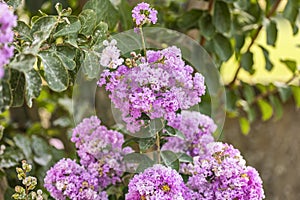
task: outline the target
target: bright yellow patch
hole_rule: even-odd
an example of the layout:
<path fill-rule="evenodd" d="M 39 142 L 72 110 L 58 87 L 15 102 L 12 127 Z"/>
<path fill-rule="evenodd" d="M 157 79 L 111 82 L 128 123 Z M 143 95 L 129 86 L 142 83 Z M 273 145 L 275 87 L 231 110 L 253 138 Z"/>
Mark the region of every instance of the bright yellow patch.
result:
<path fill-rule="evenodd" d="M 170 191 L 170 187 L 166 184 L 162 186 L 162 190 L 166 192 Z"/>

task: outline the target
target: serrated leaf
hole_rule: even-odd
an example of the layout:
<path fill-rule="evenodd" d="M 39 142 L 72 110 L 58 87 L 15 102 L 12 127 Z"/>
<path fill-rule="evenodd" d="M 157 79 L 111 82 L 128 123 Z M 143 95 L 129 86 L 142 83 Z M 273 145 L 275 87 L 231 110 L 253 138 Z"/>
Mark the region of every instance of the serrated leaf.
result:
<path fill-rule="evenodd" d="M 214 7 L 213 22 L 217 31 L 220 33 L 227 33 L 230 31 L 231 23 L 231 17 L 229 8 L 227 4 L 227 3 L 220 1 L 216 1 Z"/>
<path fill-rule="evenodd" d="M 63 64 L 55 52 L 49 51 L 41 51 L 38 55 L 41 59 L 44 67 L 45 75 L 45 79 L 47 82 L 49 87 L 53 90 L 58 92 L 63 91 L 67 89 L 69 80 L 68 73 Z"/>
<path fill-rule="evenodd" d="M 297 108 L 300 108 L 300 87 L 298 86 L 291 86 L 292 91 L 293 95 Z"/>
<path fill-rule="evenodd" d="M 268 53 L 267 48 L 266 50 L 263 46 L 259 45 L 260 48 L 262 49 L 265 60 L 266 66 L 265 64 L 265 69 L 268 69 L 266 70 L 271 71 L 273 68 L 273 64 L 270 60 L 269 55 L 269 51 Z"/>
<path fill-rule="evenodd" d="M 283 109 L 282 104 L 278 98 L 279 97 L 277 97 L 273 95 L 269 96 L 269 98 L 274 110 L 275 118 L 276 121 L 282 118 L 283 114 Z"/>
<path fill-rule="evenodd" d="M 298 4 L 299 4 L 298 0 L 288 0 L 284 10 L 283 13 L 283 17 L 284 17 L 289 20 L 292 25 L 296 23 L 295 22 L 297 18 L 299 6 Z"/>
<path fill-rule="evenodd" d="M 244 135 L 248 135 L 248 134 L 250 131 L 250 124 L 248 120 L 244 117 L 243 117 L 239 118 L 239 120 L 240 128 L 242 132 Z"/>
<path fill-rule="evenodd" d="M 267 24 L 266 30 L 267 38 L 266 36 L 267 40 L 267 44 L 270 45 L 275 46 L 275 45 L 277 38 L 277 31 L 278 33 L 276 22 L 272 20 Z"/>
<path fill-rule="evenodd" d="M 171 167 L 171 168 L 176 170 L 177 172 L 179 169 L 179 164 L 180 166 L 179 160 L 177 156 L 174 152 L 170 151 L 166 150 L 168 151 L 161 151 L 160 154 L 163 162 L 167 167 Z"/>
<path fill-rule="evenodd" d="M 31 30 L 31 34 L 33 38 L 32 48 L 31 52 L 35 52 L 34 53 L 38 52 L 39 49 L 42 43 L 48 39 L 51 33 L 56 26 L 57 21 L 56 17 L 52 16 L 44 16 L 39 18 L 34 22 L 34 23 Z"/>
<path fill-rule="evenodd" d="M 182 16 L 180 16 L 177 22 L 177 26 L 181 29 L 187 30 L 188 29 L 195 27 L 197 27 L 199 18 L 200 18 L 203 12 L 200 10 L 193 9 L 189 11 L 184 13 Z"/>
<path fill-rule="evenodd" d="M 31 146 L 31 142 L 30 138 L 25 135 L 17 134 L 13 139 L 17 147 L 21 150 L 22 150 L 27 160 L 31 160 L 32 152 Z"/>
<path fill-rule="evenodd" d="M 82 35 L 88 36 L 92 35 L 93 32 L 96 25 L 96 20 L 95 20 L 97 16 L 95 11 L 91 9 L 86 9 L 82 11 L 79 16 L 78 16 L 81 23 L 81 28 L 79 33 L 84 34 Z"/>
<path fill-rule="evenodd" d="M 102 21 L 107 22 L 110 29 L 114 29 L 117 23 L 119 18 L 119 14 L 118 12 L 109 0 L 89 0 L 84 6 L 83 10 L 87 9 L 91 9 L 95 11 L 97 15 L 96 21 L 97 19 L 97 24 L 101 22 Z"/>
<path fill-rule="evenodd" d="M 199 21 L 199 30 L 200 32 L 205 38 L 209 40 L 214 36 L 215 32 L 215 28 L 213 23 L 212 22 L 212 16 L 209 14 L 206 14 L 202 15 Z"/>
<path fill-rule="evenodd" d="M 12 102 L 11 106 L 22 106 L 24 102 L 24 92 L 25 82 L 25 78 L 23 73 L 16 70 L 11 69 L 10 72 L 11 74 L 10 79 L 10 83 L 9 81 L 11 92 Z"/>
<path fill-rule="evenodd" d="M 15 69 L 19 71 L 24 72 L 30 71 L 33 67 L 36 61 L 36 57 L 34 55 L 30 54 L 19 54 L 9 63 L 9 67 Z"/>
<path fill-rule="evenodd" d="M 84 51 L 84 53 L 85 57 L 82 66 L 83 64 L 83 69 L 85 73 L 88 77 L 89 78 L 93 79 L 98 77 L 100 71 L 100 67 L 99 63 L 100 59 L 96 52 L 92 51 Z"/>
<path fill-rule="evenodd" d="M 292 95 L 292 91 L 290 87 L 288 86 L 278 86 L 278 90 L 280 97 L 282 101 L 282 102 L 286 102 L 291 96 Z"/>
<path fill-rule="evenodd" d="M 255 73 L 254 72 L 253 65 L 254 64 L 253 57 L 253 53 L 249 51 L 248 51 L 242 55 L 241 60 L 241 64 L 242 68 L 251 74 Z"/>
<path fill-rule="evenodd" d="M 32 107 L 32 99 L 36 98 L 39 96 L 41 89 L 42 81 L 39 74 L 33 68 L 32 70 L 25 73 L 25 98 L 28 106 L 31 107 Z"/>
<path fill-rule="evenodd" d="M 261 111 L 262 116 L 262 120 L 265 121 L 271 118 L 273 114 L 273 110 L 272 106 L 265 100 L 262 99 L 258 100 L 258 105 Z"/>
<path fill-rule="evenodd" d="M 295 72 L 297 68 L 297 64 L 295 60 L 284 59 L 280 59 L 280 62 L 286 65 L 291 72 L 294 73 Z"/>
<path fill-rule="evenodd" d="M 232 51 L 231 43 L 230 43 L 229 39 L 225 37 L 221 34 L 216 34 L 214 38 L 212 39 L 213 43 L 213 46 L 216 53 L 222 62 L 223 61 L 227 61 L 231 56 L 233 52 Z"/>
<path fill-rule="evenodd" d="M 31 42 L 33 38 L 32 37 L 30 33 L 31 31 L 30 27 L 24 22 L 22 21 L 18 21 L 17 24 L 16 28 L 15 26 L 16 37 L 24 40 L 28 42 Z"/>
<path fill-rule="evenodd" d="M 53 35 L 55 38 L 69 35 L 78 34 L 79 31 L 81 27 L 81 24 L 78 18 L 73 16 L 71 17 L 66 17 L 66 20 L 62 23 L 61 23 L 57 26 L 56 31 Z"/>

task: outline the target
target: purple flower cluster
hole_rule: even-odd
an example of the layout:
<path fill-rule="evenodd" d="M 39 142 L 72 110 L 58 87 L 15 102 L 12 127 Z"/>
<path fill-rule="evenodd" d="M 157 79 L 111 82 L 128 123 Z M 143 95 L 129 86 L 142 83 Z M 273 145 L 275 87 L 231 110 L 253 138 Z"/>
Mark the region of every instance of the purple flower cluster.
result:
<path fill-rule="evenodd" d="M 99 186 L 98 179 L 88 172 L 84 167 L 77 164 L 74 160 L 68 159 L 62 159 L 57 163 L 48 171 L 44 180 L 44 185 L 46 189 L 50 192 L 51 196 L 58 200 L 72 199 L 85 200 L 104 200 L 108 199 L 106 192 L 99 191 Z"/>
<path fill-rule="evenodd" d="M 117 41 L 115 40 L 110 41 L 112 42 L 108 42 L 106 39 L 103 43 L 103 44 L 105 47 L 102 52 L 101 56 L 100 63 L 102 66 L 107 66 L 110 68 L 114 69 L 116 68 L 123 63 L 124 60 L 122 58 L 118 58 L 120 57 L 120 50 L 116 47 Z"/>
<path fill-rule="evenodd" d="M 172 126 L 173 128 L 177 129 L 182 132 L 185 137 L 184 139 L 179 137 L 171 137 L 167 138 L 167 142 L 164 145 L 162 149 L 165 150 L 170 150 L 174 152 L 186 153 L 191 156 L 197 156 L 206 153 L 206 148 L 207 144 L 214 141 L 212 134 L 216 129 L 217 127 L 214 122 L 211 118 L 198 112 L 194 111 L 181 111 L 181 113 L 177 114 L 176 118 L 172 121 L 170 121 L 168 125 Z"/>
<path fill-rule="evenodd" d="M 189 190 L 185 185 L 181 176 L 176 170 L 157 164 L 152 167 L 145 170 L 144 172 L 134 176 L 130 181 L 128 188 L 128 193 L 125 198 L 127 200 L 182 200 L 189 199 L 187 191 Z"/>
<path fill-rule="evenodd" d="M 219 142 L 214 142 L 207 145 L 208 152 L 204 155 L 194 157 L 194 164 L 188 164 L 184 169 L 186 173 L 191 175 L 186 185 L 191 189 L 190 194 L 192 200 L 221 200 L 228 199 L 251 200 L 260 200 L 264 198 L 264 192 L 262 186 L 262 181 L 257 171 L 251 167 L 247 167 L 245 161 L 238 150 L 234 148 L 230 145 Z"/>
<path fill-rule="evenodd" d="M 117 131 L 109 130 L 104 126 L 100 125 L 101 121 L 95 116 L 84 119 L 73 131 L 71 141 L 74 142 L 77 149 L 77 152 L 80 158 L 80 162 L 83 166 L 87 168 L 89 172 L 98 178 L 98 183 L 101 188 L 104 188 L 111 184 L 115 184 L 120 181 L 121 176 L 125 170 L 125 167 L 122 162 L 123 156 L 127 153 L 133 151 L 129 147 L 122 149 L 122 145 L 124 141 L 123 135 Z"/>
<path fill-rule="evenodd" d="M 139 3 L 132 11 L 132 17 L 134 21 L 137 26 L 141 26 L 147 23 L 151 23 L 155 24 L 157 21 L 157 12 L 155 9 L 151 8 L 149 4 L 147 3 L 141 2 L 143 3 Z"/>
<path fill-rule="evenodd" d="M 173 46 L 161 50 L 153 51 L 151 50 L 147 51 L 147 57 L 140 57 L 136 60 L 132 59 L 131 62 L 134 65 L 121 65 L 115 70 L 106 69 L 101 75 L 98 85 L 101 86 L 106 85 L 106 90 L 110 91 L 110 98 L 114 104 L 122 113 L 122 119 L 126 122 L 128 131 L 137 132 L 143 124 L 141 118 L 142 114 L 146 114 L 150 119 L 163 118 L 173 122 L 176 116 L 176 112 L 180 109 L 187 109 L 201 101 L 201 97 L 205 92 L 204 78 L 200 73 L 195 73 L 192 67 L 185 64 L 181 56 L 181 52 L 179 48 Z"/>
<path fill-rule="evenodd" d="M 0 77 L 1 79 L 4 75 L 4 71 L 3 66 L 7 64 L 8 64 L 9 60 L 13 55 L 14 47 L 9 45 L 13 41 L 14 33 L 12 29 L 14 27 L 17 25 L 17 18 L 10 9 L 6 3 L 4 3 L 0 2 Z"/>

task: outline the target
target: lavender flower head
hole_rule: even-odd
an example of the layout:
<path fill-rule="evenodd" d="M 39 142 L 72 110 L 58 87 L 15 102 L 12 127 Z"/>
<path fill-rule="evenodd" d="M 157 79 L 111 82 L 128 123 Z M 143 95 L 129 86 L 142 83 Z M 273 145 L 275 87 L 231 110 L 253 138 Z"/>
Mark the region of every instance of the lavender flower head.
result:
<path fill-rule="evenodd" d="M 239 151 L 230 145 L 219 142 L 215 142 L 208 144 L 208 151 L 206 155 L 194 157 L 194 164 L 188 164 L 185 168 L 185 173 L 192 175 L 188 180 L 187 185 L 191 190 L 190 192 L 192 200 L 221 200 L 228 199 L 251 200 L 260 200 L 264 198 L 264 193 L 262 185 L 262 181 L 258 173 L 254 168 L 246 166 L 246 162 L 241 155 Z"/>
<path fill-rule="evenodd" d="M 105 85 L 107 91 L 110 91 L 110 98 L 114 104 L 122 113 L 122 118 L 126 123 L 128 130 L 133 133 L 139 131 L 144 122 L 140 117 L 145 113 L 150 119 L 163 118 L 172 121 L 176 116 L 176 112 L 180 109 L 187 109 L 201 101 L 201 97 L 205 92 L 204 78 L 200 73 L 195 73 L 192 67 L 185 64 L 181 56 L 181 52 L 179 48 L 173 46 L 162 50 L 153 51 L 151 50 L 147 51 L 147 57 L 142 57 L 126 59 L 126 65 L 121 65 L 115 70 L 104 69 L 98 82 L 99 87 Z"/>
<path fill-rule="evenodd" d="M 134 176 L 130 181 L 128 187 L 128 193 L 125 198 L 127 200 L 176 200 L 182 200 L 189 199 L 187 195 L 188 195 L 187 190 L 188 190 L 184 183 L 182 178 L 176 170 L 157 164 L 152 167 L 145 170 L 144 172 Z"/>
<path fill-rule="evenodd" d="M 52 197 L 58 200 L 72 199 L 83 200 L 104 200 L 108 199 L 106 192 L 99 191 L 99 186 L 97 178 L 88 172 L 84 167 L 79 165 L 73 160 L 64 158 L 57 163 L 49 170 L 47 172 L 46 176 L 44 180 L 44 184 L 45 188 L 49 191 Z"/>
<path fill-rule="evenodd" d="M 72 136 L 71 141 L 74 142 L 77 149 L 77 152 L 80 158 L 80 162 L 83 166 L 87 168 L 90 173 L 95 177 L 97 177 L 99 186 L 103 188 L 111 184 L 115 184 L 121 180 L 120 178 L 125 170 L 125 166 L 122 164 L 124 155 L 132 151 L 129 147 L 122 149 L 122 145 L 124 141 L 123 135 L 117 131 L 109 130 L 104 126 L 101 125 L 101 121 L 95 116 L 85 119 L 74 128 Z"/>
<path fill-rule="evenodd" d="M 170 150 L 174 152 L 186 153 L 191 156 L 197 156 L 206 153 L 206 148 L 207 144 L 214 141 L 212 134 L 216 129 L 217 127 L 214 122 L 211 118 L 198 112 L 194 111 L 188 111 L 184 110 L 179 115 L 178 113 L 176 117 L 173 121 L 169 121 L 167 124 L 182 132 L 185 137 L 185 139 L 178 137 L 169 137 L 161 150 Z"/>
<path fill-rule="evenodd" d="M 149 4 L 147 3 L 141 2 L 143 3 L 139 3 L 132 11 L 132 17 L 134 21 L 137 26 L 141 26 L 147 23 L 150 23 L 155 24 L 157 21 L 157 12 L 155 9 L 151 8 Z"/>
<path fill-rule="evenodd" d="M 6 3 L 0 2 L 0 77 L 1 79 L 4 75 L 4 68 L 3 70 L 4 65 L 8 64 L 9 60 L 13 55 L 14 47 L 9 45 L 12 41 L 13 42 L 14 33 L 12 29 L 17 25 L 17 18 L 10 9 Z"/>

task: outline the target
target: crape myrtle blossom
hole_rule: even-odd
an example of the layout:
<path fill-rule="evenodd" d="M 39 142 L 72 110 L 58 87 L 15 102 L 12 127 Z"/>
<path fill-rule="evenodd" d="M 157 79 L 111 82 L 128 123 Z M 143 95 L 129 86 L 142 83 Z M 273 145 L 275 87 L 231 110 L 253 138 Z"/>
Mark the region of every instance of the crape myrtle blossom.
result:
<path fill-rule="evenodd" d="M 9 44 L 13 42 L 14 33 L 12 29 L 17 25 L 17 18 L 10 9 L 7 4 L 0 1 L 0 77 L 1 79 L 4 75 L 4 65 L 8 64 L 9 60 L 13 55 L 14 47 Z"/>
<path fill-rule="evenodd" d="M 130 181 L 128 187 L 128 193 L 125 198 L 127 200 L 185 200 L 189 199 L 188 189 L 185 185 L 182 178 L 178 172 L 170 167 L 166 167 L 159 164 L 157 164 L 152 167 L 147 169 L 143 172 L 134 176 Z"/>
<path fill-rule="evenodd" d="M 115 69 L 124 62 L 123 58 L 120 58 L 120 50 L 116 47 L 117 41 L 113 39 L 111 42 L 110 42 L 106 40 L 103 43 L 103 44 L 105 47 L 102 52 L 101 58 L 100 60 L 100 64 L 103 66 L 107 66 L 110 68 Z"/>
<path fill-rule="evenodd" d="M 95 116 L 89 117 L 91 118 L 86 118 L 79 124 L 73 130 L 71 141 L 74 142 L 77 149 L 78 156 L 80 157 L 80 163 L 85 167 L 86 167 L 91 174 L 98 179 L 98 183 L 101 188 L 104 188 L 111 184 L 115 184 L 121 181 L 120 178 L 125 170 L 125 167 L 123 163 L 123 156 L 127 153 L 132 152 L 131 148 L 127 147 L 122 150 L 122 145 L 124 142 L 124 138 L 122 134 L 116 131 L 109 130 L 104 126 L 101 125 L 101 121 Z"/>
<path fill-rule="evenodd" d="M 64 158 L 57 163 L 49 170 L 47 172 L 46 176 L 44 180 L 44 186 L 49 192 L 51 196 L 57 200 L 75 199 L 80 200 L 104 200 L 108 199 L 107 193 L 103 191 L 99 191 L 99 186 L 98 179 L 90 173 L 82 166 L 78 164 L 73 160 Z"/>
<path fill-rule="evenodd" d="M 207 145 L 207 153 L 204 155 L 197 156 L 193 158 L 193 164 L 186 165 L 184 170 L 187 174 L 191 175 L 188 180 L 187 185 L 191 190 L 191 200 L 230 200 L 234 199 L 241 200 L 260 200 L 264 198 L 264 192 L 262 186 L 262 181 L 258 173 L 254 168 L 246 166 L 246 162 L 241 155 L 239 151 L 230 145 L 219 142 L 212 142 Z"/>
<path fill-rule="evenodd" d="M 122 119 L 126 122 L 128 131 L 137 132 L 144 123 L 141 119 L 141 115 L 146 114 L 150 119 L 163 118 L 171 121 L 175 119 L 177 111 L 190 108 L 192 106 L 197 104 L 201 101 L 201 97 L 205 92 L 204 77 L 199 73 L 195 73 L 192 67 L 188 65 L 183 61 L 180 49 L 174 46 L 163 49 L 155 51 L 151 50 L 147 50 L 147 57 L 132 58 L 129 63 L 127 58 L 125 64 L 121 65 L 115 70 L 105 69 L 101 75 L 98 85 L 101 86 L 105 85 L 106 90 L 111 92 L 109 96 L 116 108 L 120 109 L 122 113 Z"/>
<path fill-rule="evenodd" d="M 151 8 L 149 4 L 147 3 L 141 2 L 143 3 L 139 3 L 132 11 L 132 16 L 133 20 L 137 26 L 141 26 L 147 23 L 150 23 L 155 24 L 157 21 L 157 12 L 155 9 Z"/>
<path fill-rule="evenodd" d="M 174 120 L 169 122 L 168 125 L 182 132 L 185 137 L 184 139 L 179 137 L 168 137 L 166 142 L 163 146 L 162 150 L 169 150 L 180 153 L 185 153 L 191 156 L 197 156 L 201 154 L 206 154 L 206 148 L 207 144 L 213 142 L 214 140 L 212 133 L 214 133 L 217 127 L 213 120 L 208 116 L 207 116 L 195 111 L 188 111 L 184 110 L 176 116 Z"/>

